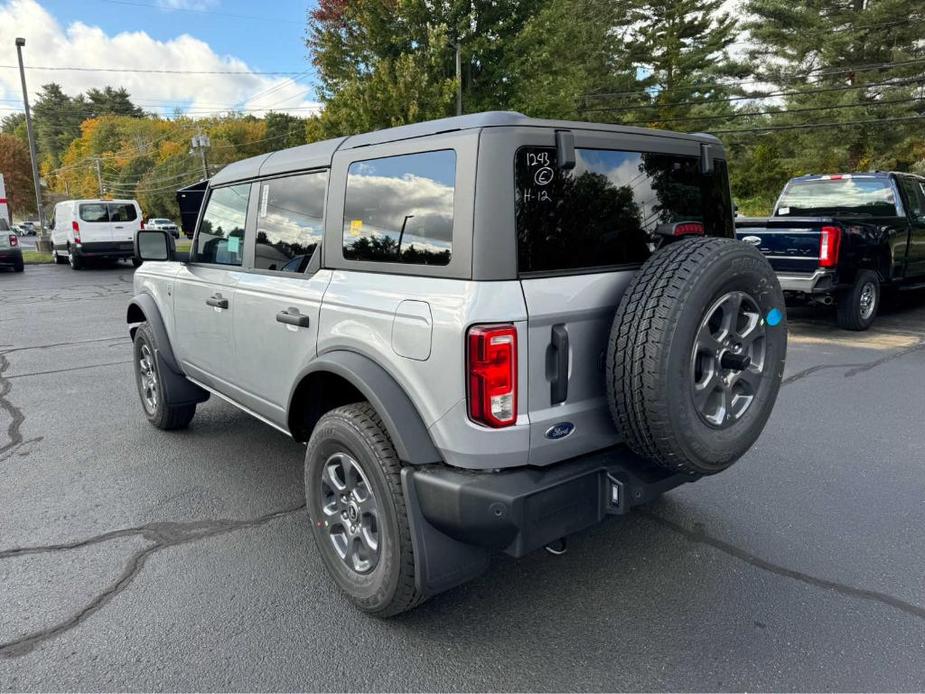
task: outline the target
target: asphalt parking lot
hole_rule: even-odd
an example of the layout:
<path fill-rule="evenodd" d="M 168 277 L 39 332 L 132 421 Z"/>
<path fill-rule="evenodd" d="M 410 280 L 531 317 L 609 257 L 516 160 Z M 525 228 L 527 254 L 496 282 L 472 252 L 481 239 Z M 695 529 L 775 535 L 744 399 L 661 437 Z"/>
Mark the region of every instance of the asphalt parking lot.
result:
<path fill-rule="evenodd" d="M 537 553 L 519 561 L 498 557 L 488 574 L 389 622 L 356 613 L 326 577 L 306 527 L 301 476 L 303 447 L 216 398 L 201 406 L 188 432 L 158 432 L 143 418 L 133 379 L 124 307 L 131 294 L 132 268 L 126 264 L 76 273 L 63 266 L 29 266 L 24 274 L 0 274 L 0 690 L 655 690 L 925 690 L 925 295 L 904 295 L 866 335 L 841 332 L 823 311 L 794 311 L 785 385 L 765 433 L 750 453 L 726 473 L 674 491 L 649 508 L 572 538 L 566 556 Z"/>

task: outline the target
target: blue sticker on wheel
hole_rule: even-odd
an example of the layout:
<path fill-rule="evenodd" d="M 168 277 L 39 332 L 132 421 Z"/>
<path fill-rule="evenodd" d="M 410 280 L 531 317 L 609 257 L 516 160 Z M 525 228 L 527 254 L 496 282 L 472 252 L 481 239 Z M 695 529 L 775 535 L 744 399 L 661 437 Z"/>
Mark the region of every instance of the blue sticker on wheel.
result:
<path fill-rule="evenodd" d="M 783 320 L 783 315 L 781 311 L 777 308 L 773 308 L 767 313 L 766 320 L 767 324 L 773 327 L 779 324 Z"/>

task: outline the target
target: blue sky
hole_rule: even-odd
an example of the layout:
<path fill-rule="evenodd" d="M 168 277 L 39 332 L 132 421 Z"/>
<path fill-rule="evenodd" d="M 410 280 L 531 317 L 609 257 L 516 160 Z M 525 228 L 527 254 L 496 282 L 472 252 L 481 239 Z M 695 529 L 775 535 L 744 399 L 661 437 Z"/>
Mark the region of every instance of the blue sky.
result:
<path fill-rule="evenodd" d="M 252 0 L 225 0 L 206 2 L 159 2 L 153 0 L 41 0 L 41 4 L 65 24 L 80 21 L 98 26 L 110 35 L 121 32 L 143 30 L 154 38 L 165 41 L 185 32 L 208 43 L 217 54 L 240 57 L 255 69 L 273 71 L 304 70 L 310 66 L 304 41 L 307 12 L 316 2 L 304 0 L 278 0 L 259 2 Z M 170 9 L 172 5 L 191 9 Z"/>
<path fill-rule="evenodd" d="M 30 91 L 34 94 L 43 83 L 56 81 L 72 96 L 91 87 L 124 86 L 145 109 L 169 115 L 176 107 L 195 115 L 234 109 L 260 113 L 264 108 L 306 115 L 316 107 L 313 85 L 313 69 L 304 43 L 307 12 L 315 6 L 315 0 L 279 0 L 259 2 L 240 0 L 0 0 L 0 115 L 21 107 L 18 73 L 9 67 L 17 62 L 13 40 L 17 35 L 26 37 L 25 59 Z M 98 72 L 61 70 L 67 67 L 130 68 L 133 72 Z M 172 70 L 173 74 L 151 74 L 149 70 Z M 200 74 L 219 71 L 239 73 L 231 75 Z M 294 75 L 253 74 L 265 72 L 299 73 Z"/>

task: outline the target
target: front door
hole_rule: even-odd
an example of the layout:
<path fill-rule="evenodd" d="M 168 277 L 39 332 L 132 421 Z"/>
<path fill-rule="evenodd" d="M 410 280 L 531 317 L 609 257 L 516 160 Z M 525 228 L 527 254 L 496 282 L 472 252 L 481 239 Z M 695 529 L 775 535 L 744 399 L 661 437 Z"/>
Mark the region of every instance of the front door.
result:
<path fill-rule="evenodd" d="M 231 396 L 235 355 L 232 328 L 235 309 L 235 289 L 241 277 L 244 254 L 246 222 L 251 183 L 220 187 L 212 190 L 193 243 L 191 262 L 181 268 L 176 277 L 174 301 L 176 352 L 184 370 L 190 377 Z"/>
<path fill-rule="evenodd" d="M 244 404 L 284 428 L 290 392 L 298 374 L 315 355 L 321 301 L 331 277 L 331 271 L 318 269 L 327 179 L 325 170 L 265 180 L 259 183 L 254 243 L 249 242 L 247 263 L 254 271 L 240 277 L 236 287 L 233 329 L 236 354 L 236 382 L 246 393 Z"/>

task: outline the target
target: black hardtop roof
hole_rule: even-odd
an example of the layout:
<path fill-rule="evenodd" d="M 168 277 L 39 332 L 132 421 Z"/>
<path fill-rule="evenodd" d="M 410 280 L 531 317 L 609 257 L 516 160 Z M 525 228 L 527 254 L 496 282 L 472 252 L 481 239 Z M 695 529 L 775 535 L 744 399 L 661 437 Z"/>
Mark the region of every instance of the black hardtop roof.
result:
<path fill-rule="evenodd" d="M 404 125 L 361 134 L 316 142 L 249 158 L 227 165 L 210 180 L 213 185 L 257 177 L 330 166 L 334 153 L 341 149 L 352 149 L 451 132 L 494 127 L 531 127 L 559 129 L 587 130 L 672 138 L 683 140 L 720 144 L 716 136 L 700 133 L 690 134 L 628 126 L 577 121 L 534 119 L 517 112 L 501 111 L 489 111 Z"/>

